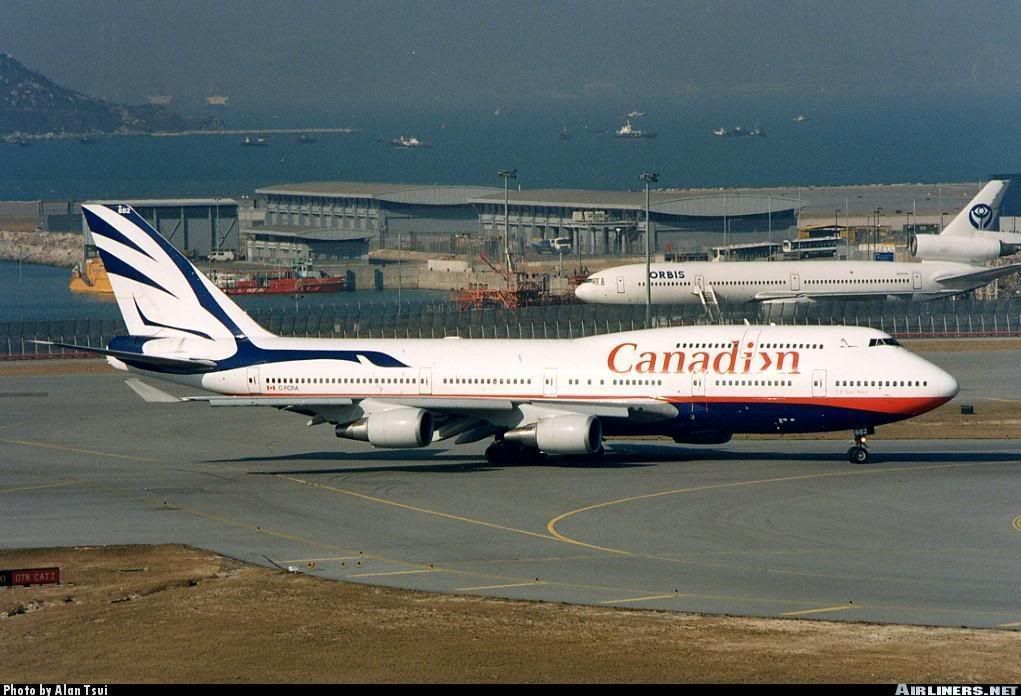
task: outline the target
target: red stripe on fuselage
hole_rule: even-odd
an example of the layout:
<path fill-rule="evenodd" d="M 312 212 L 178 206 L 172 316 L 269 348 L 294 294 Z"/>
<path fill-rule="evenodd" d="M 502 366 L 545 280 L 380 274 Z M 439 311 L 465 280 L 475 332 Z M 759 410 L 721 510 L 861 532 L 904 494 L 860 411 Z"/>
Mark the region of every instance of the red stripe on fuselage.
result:
<path fill-rule="evenodd" d="M 612 405 L 621 401 L 654 399 L 677 405 L 725 403 L 730 404 L 761 404 L 830 407 L 871 413 L 909 417 L 930 411 L 949 401 L 951 396 L 893 397 L 864 396 L 860 397 L 850 396 L 790 397 L 786 396 L 673 396 L 665 397 L 658 395 L 581 395 L 561 394 L 554 396 L 534 394 L 420 393 L 416 392 L 396 393 L 381 392 L 357 393 L 262 392 L 255 394 L 229 394 L 227 396 L 277 398 L 282 400 L 300 398 L 349 398 L 358 399 L 378 397 L 399 398 L 474 399 L 546 401 L 574 401 L 605 402 Z"/>
<path fill-rule="evenodd" d="M 908 417 L 921 414 L 937 408 L 950 400 L 952 396 L 897 397 L 851 396 L 789 397 L 709 396 L 686 396 L 682 398 L 668 398 L 669 403 L 680 404 L 702 403 L 706 404 L 721 403 L 743 404 L 741 403 L 811 406 L 838 408 L 873 413 Z"/>

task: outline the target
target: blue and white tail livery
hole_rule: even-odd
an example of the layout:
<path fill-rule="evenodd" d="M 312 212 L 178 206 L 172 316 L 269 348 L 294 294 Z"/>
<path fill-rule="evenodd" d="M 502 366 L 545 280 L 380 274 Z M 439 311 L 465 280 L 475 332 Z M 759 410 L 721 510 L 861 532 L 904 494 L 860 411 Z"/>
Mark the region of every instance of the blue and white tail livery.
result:
<path fill-rule="evenodd" d="M 940 235 L 915 235 L 911 241 L 912 253 L 924 261 L 801 260 L 797 261 L 752 261 L 740 263 L 701 262 L 634 264 L 608 268 L 592 274 L 576 288 L 576 296 L 584 302 L 607 304 L 644 304 L 648 298 L 655 304 L 677 304 L 702 305 L 711 315 L 720 304 L 792 304 L 806 302 L 866 301 L 871 299 L 927 301 L 955 296 L 980 288 L 1002 277 L 1021 272 L 1021 263 L 989 267 L 979 264 L 1016 251 L 1019 246 L 990 231 L 1008 181 L 989 181 Z"/>
<path fill-rule="evenodd" d="M 938 235 L 913 235 L 910 241 L 910 249 L 913 256 L 926 261 L 946 261 L 979 264 L 1004 256 L 1012 255 L 1021 251 L 1021 234 L 1000 232 L 995 229 L 1002 198 L 1011 182 L 1006 180 L 990 180 Z"/>
<path fill-rule="evenodd" d="M 204 401 L 213 406 L 271 406 L 308 416 L 310 425 L 331 423 L 337 437 L 365 441 L 377 447 L 419 447 L 446 440 L 459 444 L 494 438 L 486 457 L 501 464 L 533 461 L 542 454 L 599 455 L 604 435 L 665 435 L 681 443 L 722 444 L 735 433 L 773 433 L 853 430 L 856 438 L 848 457 L 859 464 L 869 458 L 864 438 L 878 425 L 918 415 L 948 401 L 957 391 L 957 382 L 944 371 L 905 350 L 884 332 L 855 327 L 699 326 L 645 330 L 567 340 L 399 340 L 282 338 L 263 330 L 128 205 L 85 205 L 85 216 L 110 277 L 130 335 L 116 338 L 104 349 L 82 348 L 106 355 L 114 368 L 203 389 L 207 394 L 180 399 L 135 379 L 127 383 L 148 402 Z"/>
<path fill-rule="evenodd" d="M 131 335 L 165 339 L 195 340 L 232 345 L 235 339 L 267 337 L 272 335 L 255 322 L 199 271 L 168 241 L 129 205 L 83 205 L 84 215 L 109 276 L 121 312 Z"/>

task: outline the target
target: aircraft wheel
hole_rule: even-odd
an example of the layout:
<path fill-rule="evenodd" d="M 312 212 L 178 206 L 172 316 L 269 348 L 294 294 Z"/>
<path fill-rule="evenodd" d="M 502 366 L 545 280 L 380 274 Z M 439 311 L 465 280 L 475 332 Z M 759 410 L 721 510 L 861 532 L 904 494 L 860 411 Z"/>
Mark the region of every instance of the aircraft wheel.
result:
<path fill-rule="evenodd" d="M 859 446 L 853 446 L 847 452 L 850 463 L 857 464 L 866 464 L 870 455 L 866 448 Z"/>
<path fill-rule="evenodd" d="M 508 450 L 507 443 L 501 440 L 497 440 L 486 449 L 485 454 L 487 461 L 492 464 L 504 464 L 508 463 Z"/>

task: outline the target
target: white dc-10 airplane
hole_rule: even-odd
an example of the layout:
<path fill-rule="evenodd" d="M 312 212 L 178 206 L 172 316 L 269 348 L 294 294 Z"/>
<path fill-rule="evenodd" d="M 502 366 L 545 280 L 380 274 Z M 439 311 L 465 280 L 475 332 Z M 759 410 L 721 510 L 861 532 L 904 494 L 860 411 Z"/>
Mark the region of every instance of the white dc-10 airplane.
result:
<path fill-rule="evenodd" d="M 925 258 L 920 262 L 836 261 L 824 260 L 770 262 L 766 261 L 723 263 L 711 262 L 657 263 L 649 265 L 648 277 L 645 263 L 614 267 L 592 274 L 576 288 L 576 296 L 585 303 L 616 304 L 646 304 L 647 298 L 646 283 L 651 283 L 651 301 L 655 304 L 704 304 L 789 303 L 819 301 L 881 299 L 930 300 L 957 295 L 983 286 L 1001 277 L 1021 271 L 1021 263 L 992 267 L 975 266 L 961 261 L 979 262 L 993 259 L 1021 248 L 996 238 L 979 226 L 988 224 L 1007 182 L 995 180 L 988 183 L 939 235 L 918 235 L 912 238 L 911 247 L 915 254 Z"/>
<path fill-rule="evenodd" d="M 733 433 L 789 433 L 853 430 L 856 444 L 847 452 L 851 461 L 863 463 L 869 458 L 865 438 L 876 426 L 922 414 L 950 400 L 959 388 L 953 376 L 906 350 L 883 331 L 849 327 L 716 326 L 654 329 L 568 340 L 498 340 L 434 339 L 402 340 L 282 338 L 268 332 L 251 319 L 129 206 L 88 204 L 82 208 L 108 273 L 130 335 L 113 339 L 105 349 L 79 348 L 104 354 L 114 368 L 207 390 L 215 394 L 178 398 L 133 378 L 127 383 L 147 401 L 205 401 L 214 406 L 270 406 L 307 415 L 311 424 L 332 423 L 338 437 L 362 440 L 379 447 L 413 448 L 452 438 L 456 444 L 495 438 L 486 455 L 492 462 L 530 462 L 538 453 L 591 455 L 602 453 L 604 435 L 656 434 L 669 436 L 679 443 L 716 444 L 728 441 Z"/>

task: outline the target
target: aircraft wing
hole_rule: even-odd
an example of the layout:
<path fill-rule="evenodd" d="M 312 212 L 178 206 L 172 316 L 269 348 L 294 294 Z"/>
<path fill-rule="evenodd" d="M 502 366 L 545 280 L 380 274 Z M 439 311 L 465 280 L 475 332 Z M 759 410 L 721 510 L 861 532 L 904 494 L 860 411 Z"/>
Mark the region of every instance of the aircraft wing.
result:
<path fill-rule="evenodd" d="M 420 408 L 450 419 L 472 419 L 480 422 L 524 408 L 543 412 L 576 413 L 604 418 L 633 418 L 646 421 L 671 419 L 678 415 L 677 407 L 664 400 L 653 398 L 590 401 L 547 398 L 532 399 L 447 398 L 428 395 L 413 396 L 317 397 L 242 395 L 238 396 L 214 395 L 175 396 L 131 377 L 124 382 L 146 401 L 155 403 L 206 402 L 213 407 L 241 407 L 266 406 L 305 414 L 322 416 L 324 420 L 335 420 L 347 414 L 353 419 L 357 414 L 344 408 L 359 405 L 363 414 L 399 406 Z"/>
<path fill-rule="evenodd" d="M 834 291 L 814 291 L 807 291 L 780 293 L 762 292 L 755 295 L 753 302 L 764 304 L 776 304 L 831 300 L 838 301 L 863 301 L 874 300 L 880 297 L 897 297 L 902 295 L 908 299 L 914 291 L 908 290 L 898 292 L 884 293 L 883 295 L 859 293 L 851 291 L 846 292 Z"/>
<path fill-rule="evenodd" d="M 1021 263 L 985 268 L 965 273 L 951 274 L 943 276 L 936 276 L 935 280 L 941 284 L 950 288 L 965 290 L 980 286 L 1005 276 L 1021 272 Z"/>
<path fill-rule="evenodd" d="M 533 406 L 544 410 L 577 413 L 604 418 L 629 418 L 636 417 L 646 420 L 657 420 L 673 418 L 678 414 L 675 406 L 659 399 L 630 399 L 626 401 L 577 401 L 550 399 L 527 399 L 447 398 L 424 395 L 420 396 L 376 396 L 352 398 L 344 397 L 320 397 L 310 398 L 279 396 L 205 396 L 183 397 L 182 401 L 207 401 L 211 406 L 226 407 L 268 406 L 305 413 L 359 404 L 368 412 L 400 406 L 428 410 L 438 415 L 454 417 L 469 417 L 484 420 L 497 414 L 510 412 L 523 406 Z"/>

